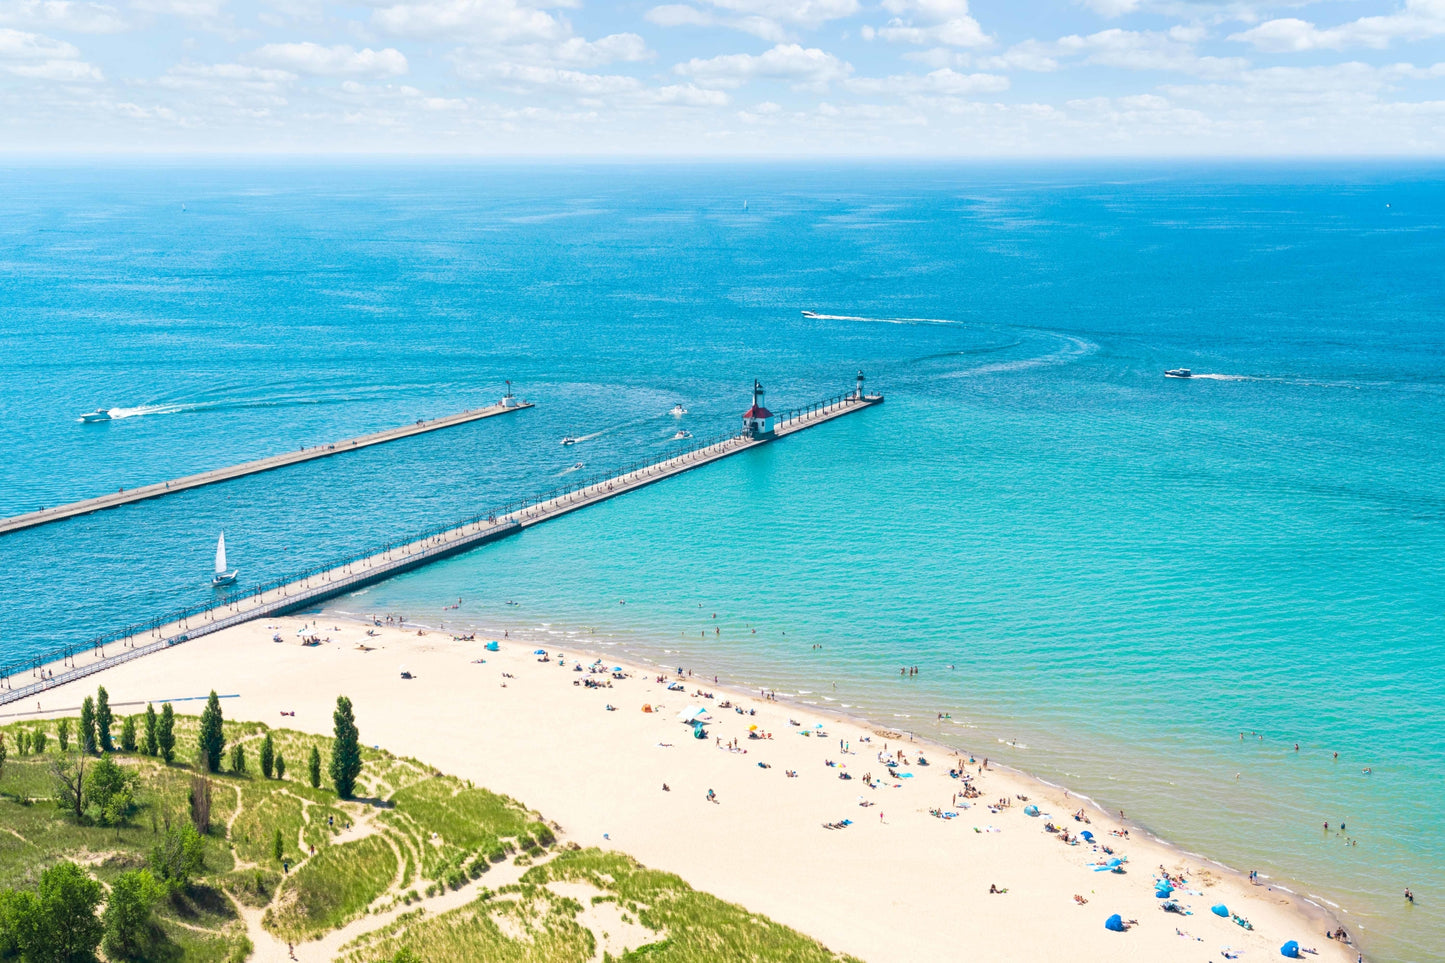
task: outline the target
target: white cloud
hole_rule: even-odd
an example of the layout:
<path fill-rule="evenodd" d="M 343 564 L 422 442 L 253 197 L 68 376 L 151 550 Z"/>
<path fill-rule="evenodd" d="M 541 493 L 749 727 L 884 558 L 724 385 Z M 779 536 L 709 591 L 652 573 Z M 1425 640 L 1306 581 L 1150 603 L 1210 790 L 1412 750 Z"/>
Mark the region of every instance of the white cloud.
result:
<path fill-rule="evenodd" d="M 1229 39 L 1252 44 L 1258 49 L 1270 52 L 1301 52 L 1322 49 L 1340 50 L 1350 47 L 1386 48 L 1393 40 L 1417 41 L 1445 35 L 1445 0 L 1407 0 L 1402 8 L 1388 15 L 1363 17 L 1339 26 L 1321 29 L 1311 22 L 1295 18 L 1280 18 L 1267 21 L 1247 30 L 1232 35 Z"/>
<path fill-rule="evenodd" d="M 736 54 L 704 59 L 695 58 L 674 68 L 678 74 L 692 77 L 704 84 L 717 87 L 737 87 L 756 79 L 791 81 L 797 87 L 819 89 L 852 73 L 852 66 L 819 48 L 805 48 L 797 44 L 780 44 L 760 55 Z"/>
<path fill-rule="evenodd" d="M 644 16 L 648 21 L 663 27 L 710 27 L 721 26 L 750 34 L 770 42 L 780 42 L 787 39 L 787 31 L 782 24 L 769 18 L 757 16 L 727 17 L 682 4 L 668 4 L 651 8 Z"/>
<path fill-rule="evenodd" d="M 11 0 L 0 4 L 0 24 L 62 30 L 71 32 L 103 34 L 124 31 L 129 26 L 114 7 L 102 4 L 67 0 Z"/>
<path fill-rule="evenodd" d="M 865 26 L 861 31 L 864 38 L 870 40 L 876 37 L 886 41 L 922 45 L 942 45 L 958 47 L 980 47 L 989 45 L 994 41 L 969 13 L 967 0 L 884 0 L 883 8 L 896 16 L 883 27 Z"/>
<path fill-rule="evenodd" d="M 1133 70 L 1169 71 L 1205 75 L 1231 75 L 1248 68 L 1248 62 L 1240 58 L 1223 58 L 1198 55 L 1192 43 L 1199 35 L 1190 29 L 1178 28 L 1169 32 L 1133 31 L 1114 28 L 1085 36 L 1072 35 L 1061 38 L 1051 46 L 1058 56 L 1082 58 L 1084 63 Z"/>
<path fill-rule="evenodd" d="M 1141 0 L 1082 0 L 1083 4 L 1097 13 L 1105 17 L 1111 18 L 1134 12 L 1141 6 Z"/>
<path fill-rule="evenodd" d="M 924 75 L 897 75 L 879 78 L 851 78 L 845 85 L 854 92 L 875 95 L 912 95 L 927 94 L 949 96 L 963 96 L 976 93 L 999 92 L 1009 88 L 1009 79 L 1000 75 L 983 73 L 963 74 L 948 68 L 941 68 Z"/>
<path fill-rule="evenodd" d="M 572 37 L 559 44 L 550 51 L 550 59 L 575 66 L 590 67 L 616 62 L 637 62 L 647 60 L 653 56 L 642 37 L 634 33 L 619 33 L 602 37 L 594 41 L 589 41 L 581 37 Z"/>
<path fill-rule="evenodd" d="M 422 2 L 394 4 L 377 10 L 372 17 L 376 25 L 387 32 L 402 36 L 449 41 L 480 41 L 496 43 L 535 42 L 559 42 L 568 39 L 572 31 L 564 21 L 544 10 L 524 6 L 513 0 L 422 0 Z"/>
<path fill-rule="evenodd" d="M 225 0 L 132 0 L 131 7 L 141 12 L 170 15 L 203 22 L 212 22 L 218 20 L 225 5 Z"/>
<path fill-rule="evenodd" d="M 94 82 L 104 79 L 99 69 L 81 59 L 81 52 L 71 44 L 42 35 L 8 28 L 0 28 L 0 69 L 13 75 L 30 79 L 66 82 Z"/>
<path fill-rule="evenodd" d="M 296 43 L 274 43 L 265 45 L 251 53 L 246 59 L 303 75 L 335 77 L 396 77 L 408 73 L 408 61 L 401 52 L 393 48 L 378 50 L 367 48 L 359 50 L 347 45 L 325 46 L 310 42 Z"/>
<path fill-rule="evenodd" d="M 860 10 L 858 0 L 709 0 L 713 5 L 736 14 L 759 17 L 776 22 L 794 24 L 810 28 L 819 26 L 827 21 L 852 16 Z"/>

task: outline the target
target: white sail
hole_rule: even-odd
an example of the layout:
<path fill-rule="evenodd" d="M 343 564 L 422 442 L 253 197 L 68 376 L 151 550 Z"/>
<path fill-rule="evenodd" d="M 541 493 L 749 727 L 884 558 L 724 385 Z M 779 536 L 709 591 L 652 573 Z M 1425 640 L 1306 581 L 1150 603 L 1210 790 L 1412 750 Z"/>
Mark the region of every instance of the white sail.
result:
<path fill-rule="evenodd" d="M 217 546 L 215 560 L 215 572 L 217 576 L 226 574 L 226 558 L 224 538 L 224 533 L 221 533 Z"/>

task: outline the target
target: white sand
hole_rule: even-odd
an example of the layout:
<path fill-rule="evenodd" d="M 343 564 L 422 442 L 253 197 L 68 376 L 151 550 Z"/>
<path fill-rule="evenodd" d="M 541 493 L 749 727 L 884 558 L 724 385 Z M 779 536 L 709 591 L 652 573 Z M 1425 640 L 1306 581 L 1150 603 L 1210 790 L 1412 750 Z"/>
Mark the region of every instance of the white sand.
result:
<path fill-rule="evenodd" d="M 1258 885 L 1149 839 L 1111 836 L 1120 823 L 1090 806 L 1087 826 L 1070 817 L 1080 802 L 1019 773 L 970 769 L 983 795 L 966 810 L 950 801 L 963 784 L 947 776 L 954 759 L 947 749 L 875 734 L 862 724 L 689 679 L 686 693 L 666 691 L 645 668 L 598 691 L 574 684 L 573 650 L 564 647 L 567 665 L 537 663 L 533 643 L 504 642 L 500 654 L 432 631 L 423 637 L 388 628 L 368 639 L 365 626 L 324 619 L 316 633 L 333 641 L 311 649 L 297 644 L 298 616 L 242 625 L 43 693 L 44 710 L 70 712 L 101 683 L 114 703 L 223 693 L 226 717 L 329 734 L 336 695 L 352 697 L 363 739 L 511 796 L 562 824 L 564 840 L 625 851 L 649 866 L 676 872 L 694 886 L 781 921 L 866 961 L 1020 961 L 1219 960 L 1224 945 L 1244 952 L 1243 961 L 1275 959 L 1288 938 L 1319 950 L 1319 961 L 1354 961 L 1355 951 L 1323 937 L 1330 920 L 1290 894 Z M 1127 859 L 1127 874 L 1094 872 L 1089 865 L 1106 857 L 1089 845 L 1068 846 L 1043 829 L 1049 818 L 1072 833 L 1086 829 Z M 1160 865 L 1192 875 L 1177 898 L 1194 912 L 1186 917 L 1162 912 L 1152 883 Z M 913 776 L 866 788 L 861 776 L 887 774 L 877 755 L 886 745 L 914 762 L 923 753 L 932 765 L 902 767 Z M 715 719 L 704 742 L 674 718 L 686 705 L 704 705 Z M 1252 932 L 1208 912 L 1218 902 L 1253 922 Z M 1113 912 L 1140 922 L 1127 933 L 1108 932 L 1102 923 Z M 803 737 L 790 717 L 808 726 L 824 721 L 828 737 Z M 717 708 L 727 698 L 757 712 L 748 716 Z M 1028 818 L 1017 795 L 1027 796 L 1046 816 Z M 774 734 L 771 742 L 746 739 L 751 724 Z M 737 740 L 746 753 L 718 749 L 713 739 Z M 993 814 L 985 806 L 1005 796 L 1014 806 Z M 314 944 L 297 948 L 301 960 L 321 958 Z M 847 818 L 855 825 L 831 831 L 821 824 Z M 960 813 L 945 821 L 929 814 L 933 807 Z M 182 713 L 199 713 L 200 702 L 177 703 Z M 715 701 L 694 697 L 698 688 L 715 693 Z M 417 678 L 400 680 L 403 662 Z"/>

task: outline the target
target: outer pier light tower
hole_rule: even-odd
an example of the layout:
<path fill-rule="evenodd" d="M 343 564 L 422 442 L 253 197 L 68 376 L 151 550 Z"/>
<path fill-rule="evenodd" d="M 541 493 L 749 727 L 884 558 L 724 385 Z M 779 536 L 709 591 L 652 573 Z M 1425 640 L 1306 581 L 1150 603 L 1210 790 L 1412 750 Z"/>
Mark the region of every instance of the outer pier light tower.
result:
<path fill-rule="evenodd" d="M 762 405 L 764 389 L 755 378 L 753 389 L 752 406 L 742 416 L 744 427 L 744 432 L 751 437 L 759 439 L 775 437 L 776 420 L 773 414 Z"/>
<path fill-rule="evenodd" d="M 861 369 L 857 372 L 856 381 L 857 386 L 854 398 L 860 401 L 864 399 L 864 388 L 865 376 Z"/>

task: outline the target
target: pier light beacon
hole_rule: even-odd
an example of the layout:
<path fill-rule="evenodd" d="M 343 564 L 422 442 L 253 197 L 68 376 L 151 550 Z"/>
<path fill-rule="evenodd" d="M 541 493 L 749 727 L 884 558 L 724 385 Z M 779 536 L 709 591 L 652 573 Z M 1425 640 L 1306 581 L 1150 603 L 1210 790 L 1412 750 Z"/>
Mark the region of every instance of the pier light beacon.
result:
<path fill-rule="evenodd" d="M 755 378 L 753 389 L 752 406 L 743 414 L 744 432 L 753 438 L 760 439 L 775 437 L 776 417 L 762 403 L 765 390 Z"/>

